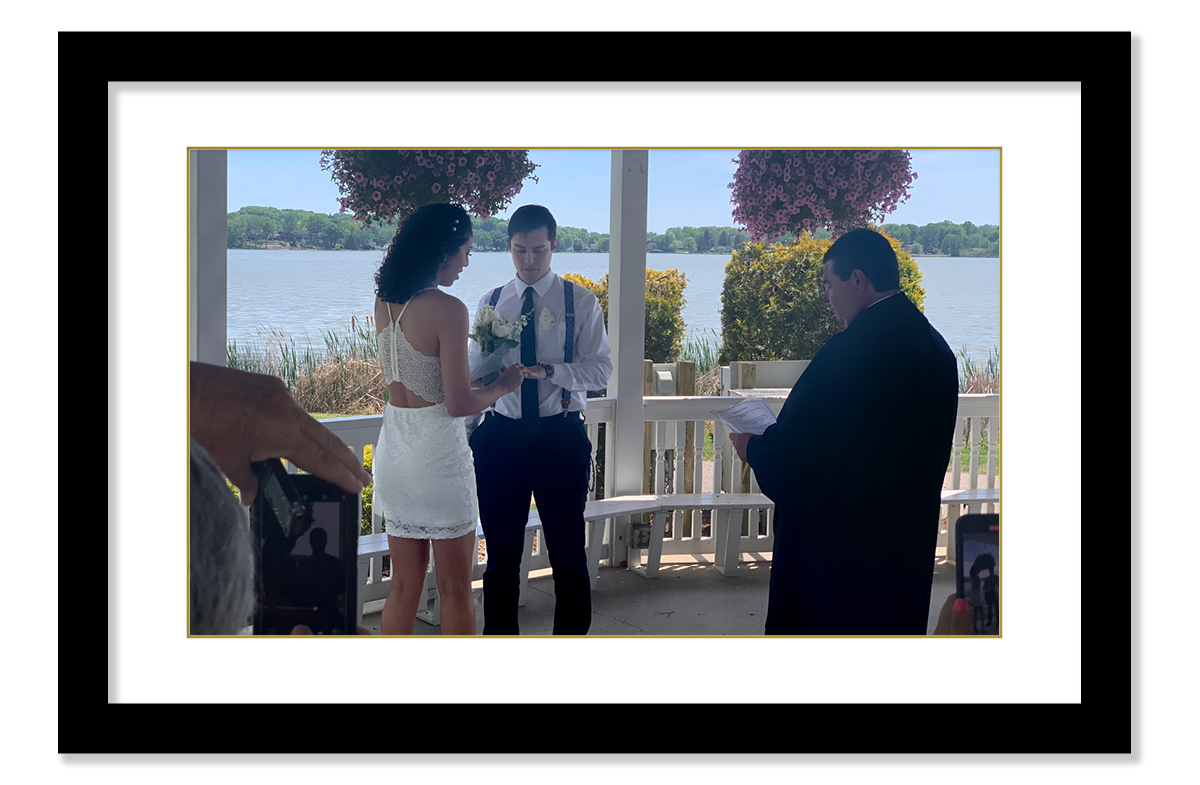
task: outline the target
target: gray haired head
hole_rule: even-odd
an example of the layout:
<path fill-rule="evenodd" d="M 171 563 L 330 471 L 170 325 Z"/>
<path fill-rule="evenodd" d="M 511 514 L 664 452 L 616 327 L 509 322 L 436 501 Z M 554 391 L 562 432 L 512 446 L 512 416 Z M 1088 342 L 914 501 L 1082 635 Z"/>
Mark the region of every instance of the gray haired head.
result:
<path fill-rule="evenodd" d="M 190 635 L 235 635 L 249 625 L 254 603 L 253 577 L 254 567 L 247 513 L 228 488 L 225 477 L 205 450 L 193 440 L 190 452 L 190 534 L 189 538 L 190 600 Z"/>

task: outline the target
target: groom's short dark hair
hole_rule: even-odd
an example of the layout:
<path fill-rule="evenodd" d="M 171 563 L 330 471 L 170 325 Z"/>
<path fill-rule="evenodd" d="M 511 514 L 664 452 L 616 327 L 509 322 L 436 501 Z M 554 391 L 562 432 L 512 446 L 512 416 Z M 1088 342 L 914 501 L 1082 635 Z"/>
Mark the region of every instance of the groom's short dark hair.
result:
<path fill-rule="evenodd" d="M 508 226 L 508 237 L 510 241 L 517 234 L 522 234 L 543 227 L 547 228 L 547 239 L 551 241 L 556 240 L 556 221 L 548 209 L 540 205 L 525 205 L 516 210 L 511 217 Z"/>

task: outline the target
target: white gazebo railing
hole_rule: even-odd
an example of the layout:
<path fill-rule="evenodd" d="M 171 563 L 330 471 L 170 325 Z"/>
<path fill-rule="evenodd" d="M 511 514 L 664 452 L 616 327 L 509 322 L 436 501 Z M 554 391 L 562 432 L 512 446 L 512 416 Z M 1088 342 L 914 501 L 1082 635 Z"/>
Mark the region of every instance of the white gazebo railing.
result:
<path fill-rule="evenodd" d="M 716 493 L 760 492 L 752 472 L 747 472 L 749 488 L 743 484 L 744 469 L 721 422 L 713 417 L 712 411 L 745 399 L 737 396 L 720 397 L 683 396 L 677 397 L 644 397 L 642 406 L 643 416 L 637 427 L 651 426 L 651 478 L 649 492 L 659 496 L 685 493 L 684 475 L 687 468 L 687 435 L 692 435 L 691 488 L 697 494 L 704 488 Z M 956 431 L 952 452 L 949 486 L 942 495 L 961 489 L 963 471 L 968 472 L 967 490 L 998 488 L 997 456 L 999 423 L 999 395 L 959 395 L 959 427 Z M 653 533 L 664 537 L 662 555 L 715 554 L 718 546 L 711 530 L 706 537 L 701 524 L 703 510 L 675 510 L 667 517 L 668 531 Z M 364 459 L 366 446 L 376 444 L 383 418 L 379 415 L 327 419 L 321 422 Z M 606 455 L 611 455 L 616 431 L 614 398 L 589 398 L 585 421 L 595 460 L 602 439 Z M 773 514 L 766 510 L 750 511 L 741 517 L 738 553 L 767 553 L 773 548 Z M 388 585 L 382 578 L 382 554 L 370 558 L 370 582 L 364 589 L 364 601 L 386 598 Z M 624 549 L 614 550 L 613 523 L 605 532 L 601 553 L 611 566 L 622 566 Z M 596 500 L 598 488 L 613 489 L 614 461 L 606 461 L 587 498 Z M 543 537 L 537 538 L 527 566 L 532 570 L 550 567 Z M 950 533 L 962 509 L 960 503 L 947 502 Z M 953 537 L 943 532 L 938 541 L 953 558 Z M 712 459 L 704 460 L 706 430 L 712 430 Z M 777 414 L 784 402 L 783 397 L 767 397 L 766 403 Z M 477 564 L 474 577 L 478 580 L 486 566 L 486 546 L 484 557 Z M 372 516 L 372 534 L 383 531 L 378 516 Z M 973 502 L 969 508 L 994 510 L 996 505 Z M 979 473 L 983 445 L 987 445 L 984 474 Z M 998 493 L 983 495 L 998 499 Z"/>

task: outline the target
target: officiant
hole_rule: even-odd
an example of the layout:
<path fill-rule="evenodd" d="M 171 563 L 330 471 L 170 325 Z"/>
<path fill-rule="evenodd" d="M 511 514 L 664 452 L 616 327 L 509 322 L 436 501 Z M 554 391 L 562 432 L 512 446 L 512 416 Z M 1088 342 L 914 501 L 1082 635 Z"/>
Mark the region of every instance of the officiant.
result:
<path fill-rule="evenodd" d="M 824 293 L 843 331 L 833 336 L 818 352 L 794 386 L 775 423 L 758 436 L 740 432 L 730 435 L 736 451 L 754 470 L 762 491 L 776 502 L 775 531 L 765 633 L 788 635 L 924 635 L 927 630 L 942 486 L 949 460 L 957 407 L 957 362 L 944 339 L 900 289 L 898 261 L 889 241 L 871 229 L 855 229 L 838 238 L 824 255 Z"/>
<path fill-rule="evenodd" d="M 521 558 L 531 499 L 536 504 L 552 570 L 555 592 L 554 635 L 585 635 L 591 624 L 591 586 L 585 548 L 584 509 L 592 472 L 591 447 L 583 420 L 587 392 L 606 388 L 613 369 L 602 309 L 594 293 L 551 272 L 552 254 L 557 250 L 555 217 L 544 206 L 526 205 L 513 212 L 508 227 L 509 246 L 517 276 L 484 296 L 477 305 L 476 324 L 487 305 L 505 322 L 515 323 L 524 317 L 517 360 L 526 367 L 522 388 L 499 399 L 471 434 L 481 523 L 487 543 L 488 563 L 483 579 L 485 635 L 517 635 Z M 479 353 L 478 344 L 470 342 L 473 369 Z"/>

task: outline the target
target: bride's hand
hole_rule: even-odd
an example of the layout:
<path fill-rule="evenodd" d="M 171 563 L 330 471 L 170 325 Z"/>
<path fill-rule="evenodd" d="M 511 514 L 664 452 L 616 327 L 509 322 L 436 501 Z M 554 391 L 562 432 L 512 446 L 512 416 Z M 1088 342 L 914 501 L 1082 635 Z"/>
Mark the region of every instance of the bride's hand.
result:
<path fill-rule="evenodd" d="M 496 383 L 509 394 L 519 389 L 524 379 L 524 372 L 525 366 L 518 363 L 506 368 L 501 374 Z"/>

